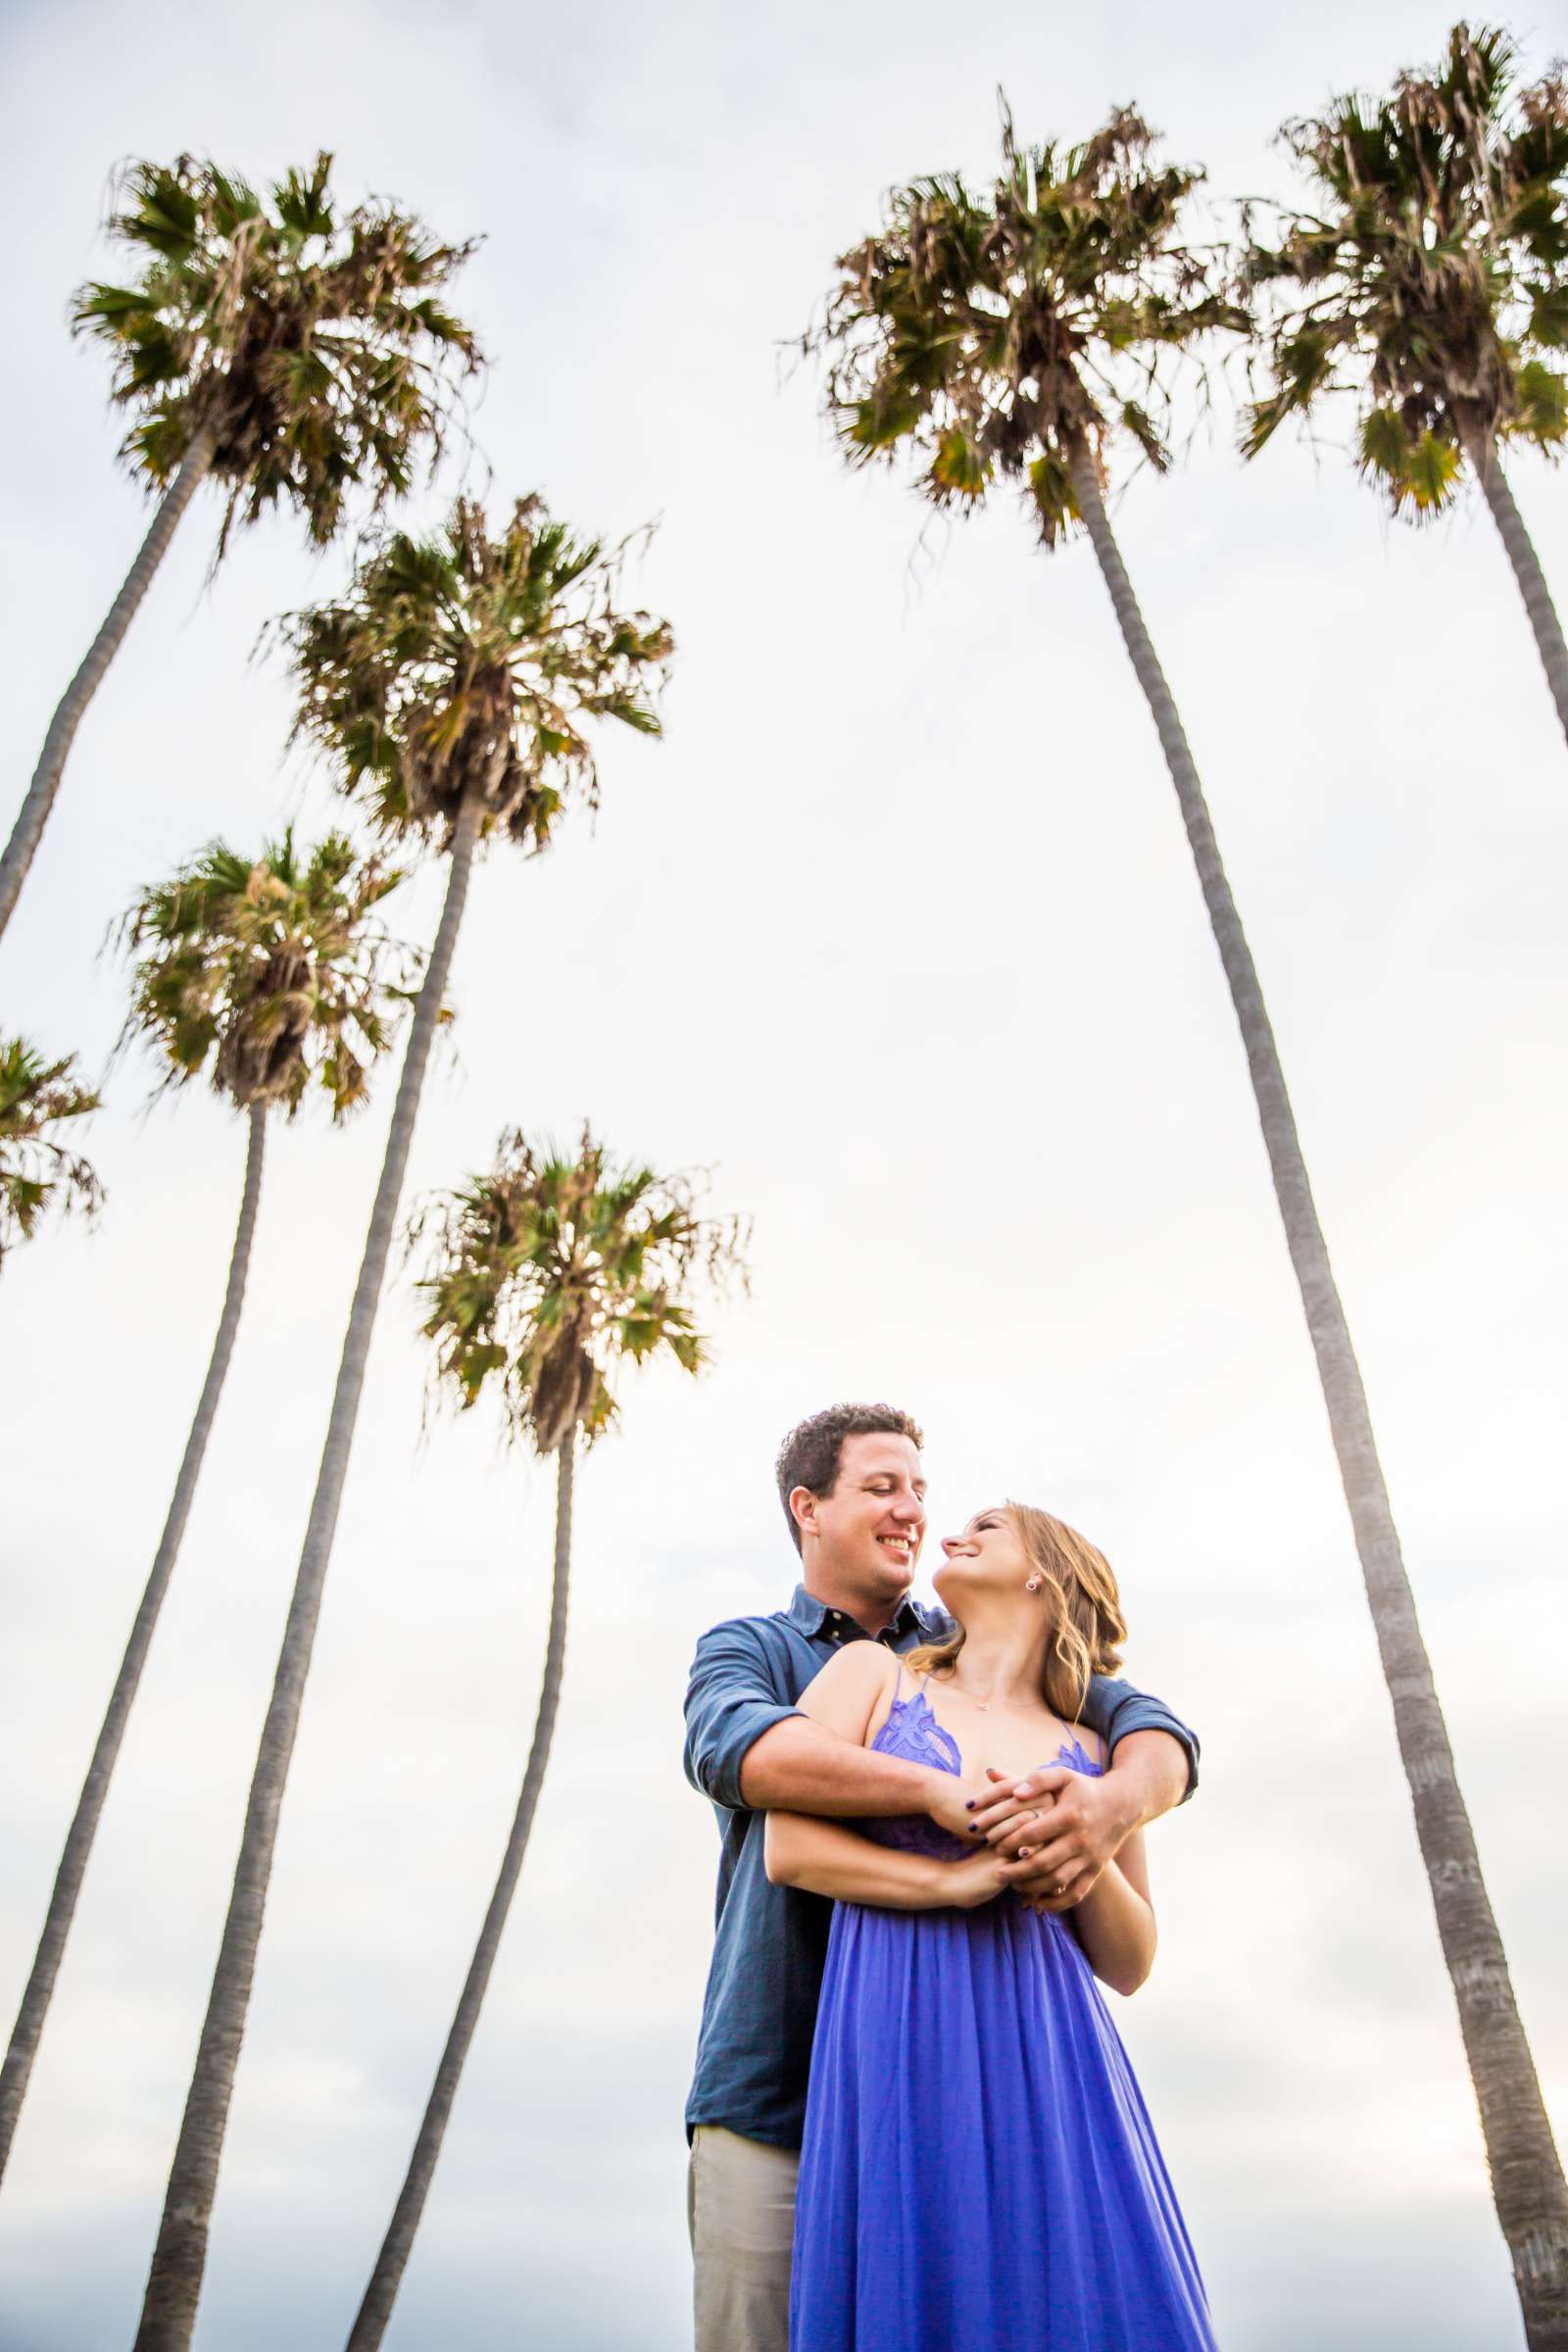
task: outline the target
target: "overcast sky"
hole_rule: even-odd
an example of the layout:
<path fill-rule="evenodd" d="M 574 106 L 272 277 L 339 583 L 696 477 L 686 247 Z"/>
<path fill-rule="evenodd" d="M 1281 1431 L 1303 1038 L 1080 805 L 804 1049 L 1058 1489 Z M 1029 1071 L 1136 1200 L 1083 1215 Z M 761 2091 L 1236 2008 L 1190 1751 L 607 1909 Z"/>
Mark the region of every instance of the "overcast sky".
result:
<path fill-rule="evenodd" d="M 0 374 L 11 797 L 145 525 L 115 459 L 101 363 L 66 332 L 73 284 L 104 267 L 104 177 L 117 157 L 205 150 L 261 177 L 334 149 L 344 194 L 397 194 L 449 236 L 483 234 L 460 303 L 497 362 L 475 427 L 502 504 L 534 486 L 583 528 L 659 521 L 637 578 L 680 643 L 665 741 L 607 745 L 596 827 L 574 818 L 546 860 L 485 860 L 458 955 L 459 1022 L 427 1093 L 409 1199 L 459 1181 L 506 1123 L 568 1134 L 589 1113 L 615 1148 L 710 1167 L 716 1203 L 757 1220 L 753 1297 L 717 1323 L 717 1368 L 702 1384 L 650 1375 L 581 1480 L 570 1687 L 519 1899 L 389 2341 L 405 2350 L 673 2352 L 689 2339 L 682 2104 L 707 1959 L 715 1838 L 678 1769 L 682 1677 L 697 1634 L 717 1616 L 778 1604 L 794 1582 L 769 1464 L 797 1416 L 841 1396 L 892 1397 L 925 1419 L 935 1538 L 1001 1494 L 1049 1504 L 1109 1552 L 1133 1621 L 1129 1670 L 1184 1711 L 1204 1741 L 1203 1788 L 1152 1840 L 1162 1952 L 1151 1984 L 1117 2005 L 1232 2352 L 1430 2352 L 1522 2341 L 1345 1509 L 1243 1058 L 1153 734 L 1086 548 L 1048 559 L 1002 505 L 931 529 L 894 479 L 848 477 L 828 445 L 808 376 L 780 366 L 893 179 L 993 157 L 1003 81 L 1024 137 L 1079 134 L 1135 98 L 1216 194 L 1281 188 L 1284 117 L 1432 56 L 1446 20 L 1394 0 L 1343 0 L 1272 20 L 1202 1 L 779 6 L 12 5 L 1 78 L 11 362 Z M 1568 766 L 1516 592 L 1484 510 L 1394 528 L 1334 446 L 1280 444 L 1244 472 L 1223 402 L 1171 479 L 1134 479 L 1116 511 L 1124 549 L 1198 756 L 1275 1021 L 1513 1975 L 1559 2132 L 1566 2122 L 1562 1423 Z M 537 1685 L 553 1496 L 492 1426 L 435 1420 L 423 1438 L 425 1361 L 406 1277 L 382 1312 L 286 1814 L 215 2220 L 201 2352 L 341 2343 L 377 2247 L 512 1812 Z M 240 1348 L 0 2200 L 4 2352 L 79 2352 L 129 2342 L 214 1951 L 389 1105 L 275 1135 Z M 118 1067 L 90 1139 L 110 1202 L 98 1231 L 49 1231 L 7 1266 L 0 1424 L 9 1637 L 0 1650 L 0 2006 L 7 2021 L 157 1533 L 210 1342 L 237 1204 L 243 1130 L 195 1093 L 145 1111 L 152 1072 Z M 282 745 L 290 717 L 276 670 L 249 663 L 264 621 L 337 584 L 270 523 L 240 541 L 214 588 L 212 503 L 190 515 L 80 738 L 0 966 L 0 1022 L 103 1068 L 123 1007 L 105 928 L 141 885 L 217 834 L 252 850 L 292 816 L 314 835 L 337 812 Z M 1537 462 L 1514 480 L 1558 596 L 1568 597 L 1563 484 Z M 418 878 L 387 913 L 427 941 L 439 876 Z M 1534 67 L 1568 29 L 1546 11 L 1517 24 Z"/>

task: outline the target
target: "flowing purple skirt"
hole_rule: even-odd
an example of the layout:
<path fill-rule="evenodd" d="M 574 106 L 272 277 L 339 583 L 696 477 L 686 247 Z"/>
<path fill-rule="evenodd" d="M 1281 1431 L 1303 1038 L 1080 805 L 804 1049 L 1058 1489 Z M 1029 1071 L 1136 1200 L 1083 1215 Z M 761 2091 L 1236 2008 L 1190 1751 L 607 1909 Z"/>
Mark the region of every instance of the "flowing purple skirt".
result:
<path fill-rule="evenodd" d="M 1215 2352 L 1200 2275 L 1135 2077 L 1081 1947 L 1063 1919 L 1030 1913 L 1008 1892 L 978 1911 L 899 1912 L 842 1903 L 835 1910 L 815 2034 L 797 2209 L 791 2303 L 791 2352 Z M 897 1701 L 874 1746 L 956 1771 L 957 1753 L 919 1690 Z M 923 1820 L 869 1825 L 885 1843 L 953 1855 L 965 1850 Z M 1061 1760 L 1097 1771 L 1076 1741 Z"/>

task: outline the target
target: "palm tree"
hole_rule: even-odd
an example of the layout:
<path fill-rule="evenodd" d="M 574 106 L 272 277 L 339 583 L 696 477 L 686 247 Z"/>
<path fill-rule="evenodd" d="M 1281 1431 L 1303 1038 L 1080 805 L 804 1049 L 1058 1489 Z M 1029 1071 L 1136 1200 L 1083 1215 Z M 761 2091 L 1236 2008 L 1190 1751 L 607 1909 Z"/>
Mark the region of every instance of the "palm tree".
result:
<path fill-rule="evenodd" d="M 109 233 L 134 253 L 137 270 L 128 284 L 87 283 L 74 296 L 74 329 L 98 339 L 111 352 L 114 402 L 132 417 L 120 455 L 159 500 L 149 531 L 101 629 L 54 713 L 32 780 L 0 863 L 0 936 L 4 933 L 43 832 L 74 734 L 197 488 L 211 475 L 225 501 L 213 564 L 221 561 L 230 532 L 283 502 L 299 510 L 312 544 L 325 547 L 343 524 L 349 492 L 363 489 L 372 510 L 408 489 L 419 462 L 439 449 L 452 378 L 480 365 L 471 332 L 441 306 L 442 289 L 474 248 L 437 244 L 415 217 L 378 200 L 340 215 L 328 185 L 331 156 L 321 153 L 309 176 L 293 170 L 264 197 L 209 161 L 181 157 L 172 168 L 137 161 L 122 176 Z"/>
<path fill-rule="evenodd" d="M 81 1085 L 74 1073 L 74 1054 L 49 1062 L 22 1037 L 0 1038 L 0 1267 L 14 1243 L 29 1238 L 48 1208 L 96 1213 L 103 1191 L 89 1163 L 58 1140 L 55 1131 L 63 1122 L 88 1114 L 99 1106 L 99 1094 Z"/>
<path fill-rule="evenodd" d="M 910 452 L 927 499 L 977 508 L 998 476 L 1021 484 L 1032 519 L 1049 548 L 1080 521 L 1093 545 L 1175 790 L 1245 1046 L 1274 1185 L 1323 1386 L 1446 1961 L 1478 2099 L 1499 2219 L 1511 2252 L 1531 2347 L 1568 2346 L 1568 2196 L 1482 1875 L 1377 1453 L 1364 1389 L 1334 1278 L 1260 983 L 1226 876 L 1191 750 L 1109 525 L 1102 493 L 1108 454 L 1127 435 L 1157 470 L 1169 463 L 1161 364 L 1206 330 L 1240 323 L 1214 283 L 1218 265 L 1178 241 L 1179 215 L 1199 174 L 1155 164 L 1152 133 L 1125 111 L 1080 148 L 1020 150 L 1006 125 L 1003 172 L 986 200 L 954 175 L 920 181 L 891 196 L 884 229 L 841 261 L 839 283 L 808 344 L 827 354 L 829 410 L 853 461 Z"/>
<path fill-rule="evenodd" d="M 333 834 L 303 858 L 288 833 L 253 862 L 217 843 L 169 881 L 141 894 L 121 929 L 135 961 L 125 1036 L 149 1043 L 164 1062 L 164 1085 L 181 1085 L 205 1072 L 218 1094 L 247 1115 L 248 1149 L 240 1210 L 217 1335 L 157 1551 L 65 1843 L 34 1961 L 0 2073 L 0 2171 L 3 2175 L 110 1785 L 185 1528 L 235 1343 L 259 1208 L 268 1116 L 275 1107 L 292 1119 L 311 1089 L 325 1091 L 337 1121 L 366 1101 L 369 1064 L 387 1049 L 416 959 L 389 940 L 373 911 L 402 876 L 357 858 L 345 836 Z"/>
<path fill-rule="evenodd" d="M 1359 466 L 1398 512 L 1421 520 L 1450 508 L 1469 469 L 1478 481 L 1514 570 L 1561 725 L 1568 734 L 1568 647 L 1538 557 L 1502 468 L 1501 446 L 1531 444 L 1554 461 L 1568 442 L 1568 383 L 1559 362 L 1568 334 L 1568 80 L 1561 67 L 1514 94 L 1514 49 L 1504 33 L 1458 24 L 1438 70 L 1401 74 L 1388 99 L 1338 98 L 1321 117 L 1289 122 L 1281 135 L 1311 180 L 1317 210 L 1288 218 L 1277 247 L 1249 240 L 1246 270 L 1252 287 L 1291 288 L 1261 334 L 1271 387 L 1249 411 L 1242 445 L 1253 457 L 1289 416 L 1307 416 L 1336 392 L 1348 392 L 1357 409 Z"/>
<path fill-rule="evenodd" d="M 235 1877 L 147 2287 L 136 2352 L 185 2352 L 196 2316 L 221 2148 L 248 2008 L 281 1805 L 419 1096 L 480 837 L 497 836 L 537 854 L 548 848 L 569 795 L 595 800 L 598 774 L 585 724 L 611 717 L 646 734 L 661 731 L 653 699 L 672 647 L 664 622 L 615 607 L 618 553 L 573 537 L 533 498 L 519 503 L 502 532 L 492 537 L 480 506 L 463 499 L 440 536 L 422 542 L 395 532 L 368 557 L 347 602 L 299 613 L 283 626 L 300 691 L 299 730 L 328 759 L 340 789 L 363 804 L 386 839 L 437 841 L 449 858 L 445 905 L 414 1017 L 345 1339 L 320 1465 L 246 1812 Z"/>
<path fill-rule="evenodd" d="M 490 1387 L 501 1395 L 512 1434 L 559 1466 L 554 1579 L 543 1683 L 520 1794 L 493 1891 L 388 2230 L 348 2340 L 348 2352 L 375 2352 L 383 2337 L 427 2196 L 523 1862 L 549 1758 L 564 1673 L 575 1451 L 592 1446 L 618 1413 L 612 1384 L 618 1365 L 666 1353 L 690 1374 L 702 1368 L 707 1350 L 687 1301 L 695 1276 L 716 1285 L 743 1271 L 741 1227 L 699 1215 L 691 1184 L 637 1164 L 615 1165 L 586 1130 L 574 1159 L 547 1146 L 537 1152 L 515 1131 L 502 1137 L 495 1169 L 439 1204 L 424 1334 L 437 1345 L 437 1383 L 466 1410 Z"/>

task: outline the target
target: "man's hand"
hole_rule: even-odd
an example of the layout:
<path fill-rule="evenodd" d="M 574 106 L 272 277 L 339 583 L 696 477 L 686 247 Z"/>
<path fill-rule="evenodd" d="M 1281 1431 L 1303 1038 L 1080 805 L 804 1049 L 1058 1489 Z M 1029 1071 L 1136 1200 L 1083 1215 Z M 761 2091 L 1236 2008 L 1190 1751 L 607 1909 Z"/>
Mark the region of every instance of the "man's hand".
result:
<path fill-rule="evenodd" d="M 1116 1785 L 1114 1774 L 1096 1779 L 1063 1766 L 1048 1766 L 1015 1783 L 992 1772 L 994 1802 L 971 1816 L 1003 1861 L 1003 1876 L 1033 1910 L 1064 1913 L 1082 1901 L 1140 1819 L 1136 1793 Z"/>

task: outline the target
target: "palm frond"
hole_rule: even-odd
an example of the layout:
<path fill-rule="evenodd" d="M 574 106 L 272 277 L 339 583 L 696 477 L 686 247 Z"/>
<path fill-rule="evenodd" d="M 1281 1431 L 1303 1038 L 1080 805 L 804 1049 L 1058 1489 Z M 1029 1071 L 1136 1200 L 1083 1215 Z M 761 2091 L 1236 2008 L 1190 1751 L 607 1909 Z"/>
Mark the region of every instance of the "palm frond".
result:
<path fill-rule="evenodd" d="M 1397 511 L 1422 519 L 1451 502 L 1467 451 L 1501 437 L 1527 438 L 1551 453 L 1559 440 L 1551 373 L 1542 360 L 1568 341 L 1568 89 L 1560 68 L 1523 90 L 1515 87 L 1516 50 L 1502 30 L 1458 24 L 1435 68 L 1402 73 L 1384 96 L 1337 98 L 1320 116 L 1287 123 L 1282 135 L 1301 169 L 1311 207 L 1286 216 L 1281 236 L 1265 245 L 1250 237 L 1242 278 L 1268 297 L 1258 329 L 1269 380 L 1244 421 L 1243 453 L 1254 456 L 1286 415 L 1307 416 L 1330 390 L 1350 390 L 1359 409 L 1359 461 Z"/>
<path fill-rule="evenodd" d="M 303 855 L 290 830 L 251 860 L 217 841 L 166 882 L 143 892 L 120 923 L 118 937 L 132 965 L 130 1004 L 121 1043 L 137 1039 L 154 1049 L 169 1087 L 202 1075 L 239 1106 L 267 1102 L 293 1117 L 313 1089 L 326 1094 L 334 1121 L 347 1117 L 368 1099 L 369 1069 L 391 1046 L 423 957 L 389 934 L 374 910 L 404 877 L 398 869 L 359 856 L 345 835 L 333 832 Z"/>
<path fill-rule="evenodd" d="M 279 626 L 299 694 L 295 731 L 326 758 L 338 788 L 357 799 L 382 834 L 450 838 L 459 808 L 471 791 L 482 799 L 483 826 L 534 852 L 544 849 L 569 797 L 595 801 L 598 771 L 587 720 L 610 720 L 647 736 L 661 732 L 658 702 L 674 645 L 666 622 L 618 601 L 626 548 L 573 535 L 534 496 L 517 502 L 504 526 L 493 531 L 479 503 L 460 498 L 441 531 L 421 539 L 394 530 L 368 553 L 345 601 L 293 613 Z"/>
<path fill-rule="evenodd" d="M 744 1225 L 705 1215 L 692 1178 L 661 1175 L 645 1164 L 616 1162 L 586 1128 L 574 1153 L 512 1131 L 502 1136 L 493 1169 L 418 1212 L 410 1244 L 428 1244 L 423 1331 L 435 1345 L 435 1387 L 466 1410 L 491 1388 L 502 1396 L 509 1426 L 542 1454 L 553 1451 L 571 1428 L 590 1446 L 616 1417 L 615 1378 L 619 1365 L 666 1356 L 692 1374 L 707 1363 L 707 1341 L 694 1322 L 693 1298 L 746 1279 Z"/>
<path fill-rule="evenodd" d="M 1532 360 L 1519 365 L 1515 377 L 1517 412 L 1503 427 L 1503 437 L 1527 439 L 1550 458 L 1558 457 L 1568 439 L 1568 378 L 1542 361 Z"/>
<path fill-rule="evenodd" d="M 329 186 L 331 158 L 323 152 L 309 172 L 291 169 L 265 197 L 211 161 L 182 156 L 172 166 L 136 161 L 120 176 L 108 233 L 131 255 L 137 272 L 125 282 L 88 281 L 74 297 L 73 324 L 110 354 L 113 401 L 128 415 L 121 455 L 151 486 L 167 485 L 201 429 L 216 437 L 211 470 L 226 498 L 218 559 L 233 530 L 282 504 L 295 508 L 317 546 L 336 536 L 355 492 L 374 511 L 408 491 L 421 463 L 437 458 L 463 385 L 483 364 L 474 336 L 440 298 L 475 247 L 437 242 L 416 217 L 382 201 L 363 204 L 341 216 Z"/>
<path fill-rule="evenodd" d="M 0 1037 L 0 1266 L 14 1245 L 30 1238 L 47 1212 L 97 1214 L 104 1191 L 91 1165 L 61 1139 L 61 1129 L 97 1109 L 100 1096 L 75 1076 L 74 1054 L 49 1060 L 24 1038 Z"/>
<path fill-rule="evenodd" d="M 1223 257 L 1186 241 L 1182 219 L 1201 173 L 1160 161 L 1156 137 L 1133 109 L 1119 109 L 1080 146 L 1021 145 L 1004 102 L 1003 170 L 983 194 L 955 172 L 928 174 L 891 192 L 877 232 L 840 258 L 837 281 L 802 345 L 822 362 L 826 411 L 851 463 L 908 459 L 912 477 L 932 504 L 981 503 L 998 477 L 1023 488 L 1049 544 L 1077 520 L 1065 484 L 1071 453 L 1089 446 L 1102 464 L 1120 442 L 1159 468 L 1169 462 L 1168 366 L 1182 360 L 1198 367 L 1204 339 L 1246 328 Z"/>

